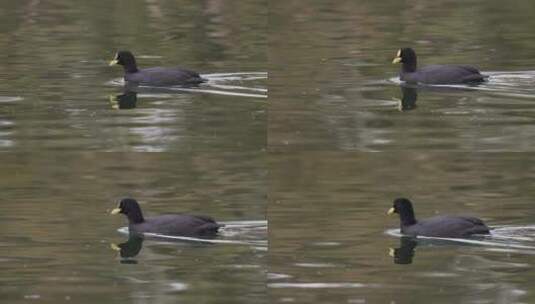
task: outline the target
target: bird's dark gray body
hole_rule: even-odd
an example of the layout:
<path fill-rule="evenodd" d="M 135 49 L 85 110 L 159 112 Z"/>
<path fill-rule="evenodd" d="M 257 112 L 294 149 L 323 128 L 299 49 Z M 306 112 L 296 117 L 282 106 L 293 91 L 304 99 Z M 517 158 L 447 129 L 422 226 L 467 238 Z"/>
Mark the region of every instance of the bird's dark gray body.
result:
<path fill-rule="evenodd" d="M 405 198 L 396 198 L 393 203 L 393 207 L 388 210 L 388 214 L 399 213 L 400 223 L 400 229 L 403 234 L 409 236 L 425 236 L 432 237 L 455 238 L 462 238 L 477 234 L 489 234 L 490 230 L 483 221 L 477 218 L 468 216 L 453 216 L 447 215 L 437 216 L 421 220 L 416 219 L 411 201 Z"/>
<path fill-rule="evenodd" d="M 214 236 L 223 225 L 216 223 L 211 217 L 181 214 L 169 214 L 146 218 L 144 222 L 138 224 L 134 223 L 129 223 L 129 231 L 133 233 L 155 233 L 167 235 L 194 236 Z"/>
<path fill-rule="evenodd" d="M 437 216 L 422 220 L 418 220 L 415 224 L 405 226 L 401 224 L 401 232 L 406 235 L 413 236 L 443 237 L 448 238 L 461 238 L 476 234 L 489 234 L 489 229 L 479 218 L 464 216 L 450 216 L 446 215 L 444 216 Z"/>
<path fill-rule="evenodd" d="M 142 69 L 138 69 L 135 57 L 130 51 L 118 51 L 109 65 L 112 66 L 117 64 L 123 66 L 124 72 L 124 79 L 128 85 L 168 86 L 175 85 L 195 85 L 207 81 L 194 71 L 177 67 L 165 68 L 167 67 L 155 67 Z"/>
<path fill-rule="evenodd" d="M 479 70 L 473 66 L 465 65 L 431 65 L 420 68 L 414 72 L 408 72 L 400 71 L 400 80 L 410 83 L 437 84 L 475 83 L 485 81 L 488 76 L 480 74 Z"/>
<path fill-rule="evenodd" d="M 131 198 L 125 198 L 120 201 L 119 206 L 111 211 L 111 214 L 123 213 L 128 218 L 129 226 L 129 232 L 133 234 L 154 233 L 165 235 L 185 236 L 206 237 L 215 236 L 219 228 L 225 226 L 215 222 L 215 220 L 208 216 L 200 215 L 174 214 L 170 214 L 144 218 L 140 207 L 137 201 Z"/>
<path fill-rule="evenodd" d="M 475 83 L 483 82 L 489 76 L 482 75 L 478 69 L 469 65 L 433 65 L 425 66 L 421 68 L 417 69 L 417 59 L 416 52 L 411 48 L 403 48 L 398 50 L 396 56 L 392 62 L 395 63 L 402 63 L 400 74 L 400 80 L 413 84 L 419 83 L 424 84 L 452 84 Z"/>
<path fill-rule="evenodd" d="M 142 85 L 152 85 L 156 86 L 173 85 L 194 85 L 207 81 L 198 74 L 198 73 L 190 70 L 179 68 L 152 67 L 138 70 L 137 72 L 132 73 L 126 72 L 124 76 L 125 81 Z"/>

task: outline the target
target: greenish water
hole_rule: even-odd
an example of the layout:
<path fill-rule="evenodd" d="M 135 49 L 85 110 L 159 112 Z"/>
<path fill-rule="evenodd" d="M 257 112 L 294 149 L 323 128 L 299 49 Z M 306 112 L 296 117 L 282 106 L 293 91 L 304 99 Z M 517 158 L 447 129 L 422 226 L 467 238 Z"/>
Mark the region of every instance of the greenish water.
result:
<path fill-rule="evenodd" d="M 307 1 L 307 7 L 302 9 L 299 1 L 275 1 L 271 11 L 273 48 L 270 78 L 269 148 L 284 151 L 307 150 L 344 150 L 373 151 L 399 150 L 512 151 L 533 151 L 535 84 L 535 41 L 534 26 L 535 4 L 530 1 L 517 1 L 508 5 L 496 0 L 446 1 L 341 1 L 334 5 L 328 1 Z M 403 96 L 398 83 L 391 80 L 397 76 L 400 66 L 390 64 L 398 49 L 408 45 L 416 50 L 420 65 L 454 63 L 475 65 L 491 76 L 490 81 L 481 87 L 469 90 L 456 88 L 418 88 L 416 108 L 400 112 L 397 100 Z"/>
<path fill-rule="evenodd" d="M 267 3 L 263 1 L 244 1 L 224 3 L 217 1 L 39 1 L 3 1 L 0 8 L 0 151 L 9 152 L 1 155 L 0 202 L 0 300 L 7 303 L 233 303 L 266 302 L 267 208 L 266 156 L 267 86 Z M 129 237 L 120 231 L 128 224 L 123 216 L 109 216 L 109 211 L 125 196 L 137 197 L 147 215 L 184 212 L 209 215 L 224 223 L 230 222 L 213 244 L 148 237 L 141 242 L 129 241 L 126 257 L 110 247 L 126 243 Z M 109 67 L 108 63 L 118 49 L 128 49 L 135 53 L 139 67 L 178 66 L 195 70 L 210 80 L 197 88 L 138 88 L 134 91 L 125 90 L 121 80 L 123 72 L 120 67 Z M 254 227 L 242 227 L 253 220 Z M 148 151 L 165 153 L 136 153 Z"/>
<path fill-rule="evenodd" d="M 198 153 L 194 155 L 186 153 L 81 153 L 0 155 L 4 176 L 0 181 L 0 228 L 0 283 L 0 297 L 4 302 L 15 303 L 35 302 L 42 303 L 129 303 L 143 301 L 154 303 L 199 302 L 219 303 L 262 302 L 265 297 L 267 264 L 266 182 L 265 156 L 260 153 Z M 109 211 L 115 207 L 118 199 L 127 196 L 138 198 L 146 215 L 155 215 L 169 213 L 192 213 L 209 215 L 222 222 L 258 221 L 255 229 L 224 229 L 215 241 L 229 241 L 225 243 L 208 244 L 164 239 L 146 238 L 139 249 L 127 258 L 121 258 L 118 252 L 111 249 L 111 244 L 121 244 L 129 238 L 117 230 L 127 225 L 125 216 L 110 216 Z"/>
<path fill-rule="evenodd" d="M 34 151 L 38 146 L 40 150 L 71 151 L 180 151 L 232 149 L 263 150 L 266 144 L 267 45 L 266 40 L 267 2 L 249 1 L 224 4 L 214 1 L 66 1 L 11 1 L 1 4 L 2 26 L 0 30 L 0 48 L 3 58 L 0 62 L 0 151 Z M 108 67 L 108 63 L 118 49 L 130 49 L 136 56 L 140 67 L 163 66 L 179 66 L 195 70 L 204 75 L 224 73 L 229 75 L 201 86 L 202 92 L 187 92 L 176 90 L 144 90 L 137 95 L 137 108 L 123 111 L 114 110 L 108 98 L 123 93 L 123 88 L 115 82 L 123 73 L 121 67 Z M 256 93 L 254 91 L 235 89 L 220 89 L 220 85 L 262 89 L 261 97 L 248 97 L 227 93 Z M 231 75 L 251 72 L 264 74 L 256 80 Z M 228 95 L 222 95 L 212 90 L 222 91 Z"/>
<path fill-rule="evenodd" d="M 272 302 L 325 303 L 528 303 L 535 301 L 532 282 L 535 278 L 532 271 L 535 260 L 535 213 L 533 209 L 535 173 L 535 155 L 526 153 L 434 153 L 424 152 L 366 153 L 319 152 L 313 153 L 279 154 L 271 158 L 269 217 L 270 241 L 268 286 Z M 399 228 L 399 218 L 387 216 L 386 212 L 396 197 L 408 197 L 414 202 L 416 217 L 425 218 L 440 214 L 464 214 L 478 216 L 495 228 L 493 235 L 476 243 L 467 241 L 419 240 L 416 246 L 392 233 Z M 389 255 L 390 248 L 396 249 L 395 258 Z"/>
<path fill-rule="evenodd" d="M 25 0 L 0 3 L 0 152 L 0 213 L 0 300 L 13 303 L 535 303 L 532 268 L 535 263 L 534 165 L 535 103 L 535 3 L 526 0 L 507 3 L 498 0 L 406 1 L 215 1 L 155 0 L 135 1 Z M 205 241 L 149 236 L 143 239 L 128 238 L 125 217 L 108 215 L 119 199 L 128 196 L 138 199 L 147 215 L 184 212 L 210 215 L 227 225 L 215 240 Z M 384 215 L 394 198 L 402 196 L 412 199 L 421 218 L 441 214 L 466 214 L 479 216 L 495 229 L 490 237 L 469 240 L 401 239 L 397 219 Z M 472 63 L 491 78 L 480 86 L 405 87 L 396 79 L 400 67 L 390 64 L 399 47 L 413 46 L 421 64 Z M 210 81 L 194 88 L 124 88 L 121 68 L 106 65 L 118 49 L 129 49 L 136 55 L 139 67 L 180 66 L 198 71 Z"/>
<path fill-rule="evenodd" d="M 311 0 L 304 7 L 301 1 L 276 1 L 270 4 L 270 90 L 268 144 L 270 150 L 269 251 L 268 291 L 272 303 L 528 303 L 535 302 L 532 284 L 535 250 L 533 201 L 535 197 L 533 153 L 506 153 L 534 151 L 535 41 L 534 27 L 535 5 L 532 1 L 503 2 L 494 0 L 444 1 L 333 1 Z M 423 218 L 441 214 L 465 214 L 478 216 L 495 228 L 492 237 L 471 241 L 419 240 L 416 244 L 398 236 L 399 220 L 385 215 L 396 197 L 407 197 L 414 201 L 417 215 Z M 405 88 L 396 79 L 400 67 L 391 63 L 398 49 L 408 45 L 416 50 L 420 65 L 454 63 L 475 65 L 491 77 L 487 83 L 476 87 L 458 86 Z"/>

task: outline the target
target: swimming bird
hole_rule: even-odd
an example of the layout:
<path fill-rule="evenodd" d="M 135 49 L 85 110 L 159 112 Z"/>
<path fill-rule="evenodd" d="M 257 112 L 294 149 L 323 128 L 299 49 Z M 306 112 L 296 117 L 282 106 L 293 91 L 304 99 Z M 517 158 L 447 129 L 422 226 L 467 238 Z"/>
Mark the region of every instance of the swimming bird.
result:
<path fill-rule="evenodd" d="M 117 65 L 122 65 L 124 69 L 124 79 L 127 83 L 134 84 L 154 86 L 186 85 L 196 85 L 208 80 L 201 77 L 197 72 L 176 67 L 175 68 L 155 67 L 142 69 L 138 69 L 134 55 L 129 51 L 118 51 L 115 56 L 114 59 L 110 61 L 109 66 Z"/>
<path fill-rule="evenodd" d="M 450 84 L 473 83 L 479 83 L 484 81 L 489 76 L 480 74 L 480 71 L 475 67 L 467 65 L 430 65 L 417 69 L 417 59 L 415 51 L 411 48 L 403 48 L 398 50 L 396 56 L 391 63 L 402 63 L 400 74 L 400 80 L 410 83 L 435 84 Z"/>
<path fill-rule="evenodd" d="M 149 218 L 145 218 L 142 214 L 141 208 L 136 200 L 131 198 L 123 198 L 116 209 L 111 210 L 111 214 L 117 214 L 121 213 L 127 216 L 129 223 L 129 232 L 138 234 L 147 233 L 155 233 L 165 235 L 207 237 L 215 236 L 220 228 L 224 226 L 215 222 L 215 220 L 208 216 L 200 215 L 174 214 L 161 215 Z"/>
<path fill-rule="evenodd" d="M 416 220 L 413 208 L 411 201 L 405 198 L 396 198 L 393 203 L 393 207 L 388 210 L 388 215 L 398 213 L 400 218 L 400 223 L 401 233 L 405 235 L 412 236 L 445 237 L 443 238 L 461 238 L 476 234 L 489 234 L 490 230 L 483 221 L 475 217 L 442 215 L 420 220 Z"/>

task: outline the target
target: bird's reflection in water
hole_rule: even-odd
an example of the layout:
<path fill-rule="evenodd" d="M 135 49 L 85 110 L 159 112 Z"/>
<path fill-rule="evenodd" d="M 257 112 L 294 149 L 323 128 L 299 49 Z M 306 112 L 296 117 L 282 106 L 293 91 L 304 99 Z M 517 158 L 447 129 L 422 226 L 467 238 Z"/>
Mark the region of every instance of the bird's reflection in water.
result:
<path fill-rule="evenodd" d="M 441 93 L 464 92 L 470 92 L 474 90 L 474 87 L 478 86 L 478 84 L 460 87 L 448 87 L 426 86 L 421 86 L 404 83 L 400 85 L 401 93 L 401 100 L 398 99 L 399 103 L 398 107 L 400 111 L 409 111 L 414 109 L 417 107 L 416 103 L 418 96 L 418 90 L 426 92 Z"/>
<path fill-rule="evenodd" d="M 395 249 L 391 248 L 390 249 L 389 255 L 392 256 L 395 264 L 410 264 L 412 263 L 415 251 L 415 247 L 417 246 L 417 240 L 411 237 L 401 237 L 400 242 L 400 247 Z"/>
<path fill-rule="evenodd" d="M 417 95 L 417 91 L 416 87 L 412 87 L 407 85 L 402 85 L 401 87 L 400 85 L 402 96 L 401 100 L 399 102 L 399 110 L 402 111 L 407 111 L 412 110 L 416 108 Z"/>
<path fill-rule="evenodd" d="M 143 237 L 139 235 L 132 234 L 126 242 L 118 244 L 112 244 L 110 245 L 113 250 L 118 251 L 121 258 L 121 263 L 126 264 L 136 264 L 137 262 L 134 257 L 138 255 L 142 248 Z"/>
<path fill-rule="evenodd" d="M 117 95 L 113 96 L 110 96 L 110 103 L 112 108 L 115 109 L 132 109 L 136 108 L 137 98 L 137 92 L 128 90 L 127 90 L 122 94 Z"/>

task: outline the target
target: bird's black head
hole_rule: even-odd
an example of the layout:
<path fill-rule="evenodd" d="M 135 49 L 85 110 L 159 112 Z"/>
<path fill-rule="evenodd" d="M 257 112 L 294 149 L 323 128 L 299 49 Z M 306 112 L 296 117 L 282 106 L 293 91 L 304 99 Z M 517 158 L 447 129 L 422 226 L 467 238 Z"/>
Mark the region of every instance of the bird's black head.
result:
<path fill-rule="evenodd" d="M 135 199 L 129 198 L 125 198 L 120 201 L 120 202 L 117 208 L 113 209 L 110 214 L 116 214 L 120 213 L 125 214 L 128 218 L 130 223 L 142 223 L 144 220 L 141 210 L 141 209 L 138 203 Z"/>
<path fill-rule="evenodd" d="M 416 223 L 416 221 L 411 201 L 405 198 L 396 198 L 393 203 L 393 207 L 388 210 L 388 214 L 398 213 L 400 217 L 400 219 L 403 225 L 412 225 Z"/>
<path fill-rule="evenodd" d="M 108 64 L 111 66 L 118 64 L 123 66 L 126 72 L 131 73 L 137 72 L 138 71 L 136 61 L 134 55 L 129 51 L 118 51 L 115 56 L 114 59 Z"/>
<path fill-rule="evenodd" d="M 404 72 L 414 72 L 416 71 L 417 63 L 417 59 L 415 51 L 411 48 L 402 48 L 398 50 L 398 51 L 395 58 L 393 59 L 392 63 L 402 63 L 402 68 Z"/>

